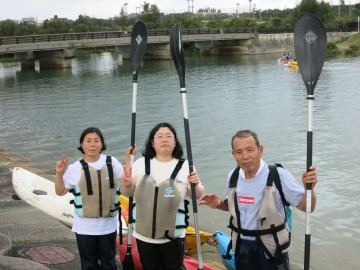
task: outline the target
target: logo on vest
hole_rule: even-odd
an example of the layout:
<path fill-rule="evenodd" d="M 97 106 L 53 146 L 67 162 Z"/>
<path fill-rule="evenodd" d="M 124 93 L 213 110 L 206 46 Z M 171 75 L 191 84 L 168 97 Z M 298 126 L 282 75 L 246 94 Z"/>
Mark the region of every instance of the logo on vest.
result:
<path fill-rule="evenodd" d="M 240 196 L 238 196 L 238 201 L 239 203 L 248 204 L 254 204 L 255 202 L 254 197 Z"/>
<path fill-rule="evenodd" d="M 165 192 L 164 197 L 174 197 L 176 196 L 172 193 L 174 193 L 174 189 L 171 187 L 169 187 L 165 189 Z"/>

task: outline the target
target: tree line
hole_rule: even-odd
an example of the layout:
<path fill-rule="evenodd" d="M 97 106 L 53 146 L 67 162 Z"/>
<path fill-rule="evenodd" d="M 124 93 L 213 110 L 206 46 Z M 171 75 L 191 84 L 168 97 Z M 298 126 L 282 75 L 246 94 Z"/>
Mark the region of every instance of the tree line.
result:
<path fill-rule="evenodd" d="M 157 5 L 144 2 L 142 6 L 142 11 L 135 14 L 126 14 L 123 7 L 120 11 L 118 15 L 113 18 L 105 19 L 93 18 L 85 15 L 81 15 L 75 20 L 60 18 L 55 14 L 53 18 L 44 20 L 40 25 L 28 23 L 18 23 L 12 20 L 6 20 L 0 21 L 0 36 L 11 36 L 34 35 L 62 33 L 94 32 L 103 31 L 127 31 L 132 29 L 132 27 L 137 20 L 141 20 L 145 22 L 149 30 L 164 29 L 170 29 L 176 22 L 180 22 L 183 29 L 204 28 L 229 28 L 252 27 L 256 28 L 260 31 L 273 30 L 279 29 L 292 31 L 297 17 L 301 13 L 307 12 L 316 15 L 323 21 L 326 28 L 337 29 L 343 31 L 349 31 L 351 27 L 355 27 L 355 23 L 360 15 L 360 4 L 346 5 L 344 0 L 339 1 L 338 5 L 331 5 L 323 1 L 309 0 L 302 0 L 295 8 L 291 9 L 287 8 L 282 10 L 276 9 L 261 10 L 259 9 L 249 13 L 240 13 L 228 14 L 212 8 L 203 9 L 199 9 L 197 13 L 165 14 L 161 12 Z"/>

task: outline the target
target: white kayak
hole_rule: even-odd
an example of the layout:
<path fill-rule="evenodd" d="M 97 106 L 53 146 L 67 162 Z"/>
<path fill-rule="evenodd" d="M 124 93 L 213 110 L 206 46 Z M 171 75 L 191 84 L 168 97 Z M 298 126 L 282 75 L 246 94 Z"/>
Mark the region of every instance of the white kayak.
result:
<path fill-rule="evenodd" d="M 15 167 L 12 176 L 12 180 L 13 186 L 18 197 L 22 200 L 35 207 L 58 220 L 65 225 L 71 228 L 73 223 L 74 207 L 70 202 L 73 198 L 72 194 L 68 193 L 63 196 L 56 195 L 55 190 L 55 184 L 51 181 L 20 167 Z M 123 217 L 121 215 L 122 223 L 122 231 L 123 235 L 127 235 L 127 226 Z"/>

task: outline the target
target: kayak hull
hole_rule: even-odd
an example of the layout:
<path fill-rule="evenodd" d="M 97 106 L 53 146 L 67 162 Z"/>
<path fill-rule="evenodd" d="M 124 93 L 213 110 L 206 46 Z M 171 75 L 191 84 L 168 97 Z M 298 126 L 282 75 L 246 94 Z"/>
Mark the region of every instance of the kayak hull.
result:
<path fill-rule="evenodd" d="M 14 167 L 12 178 L 12 183 L 17 196 L 22 200 L 35 207 L 58 220 L 62 223 L 69 227 L 72 227 L 74 215 L 74 207 L 70 204 L 70 200 L 72 200 L 72 195 L 68 193 L 63 196 L 57 196 L 55 192 L 55 187 L 54 183 L 38 175 L 19 167 Z"/>
<path fill-rule="evenodd" d="M 15 167 L 13 170 L 12 179 L 12 183 L 17 196 L 22 200 L 56 219 L 68 227 L 72 227 L 74 216 L 74 206 L 70 202 L 73 198 L 72 194 L 68 193 L 62 196 L 55 195 L 55 184 L 51 181 L 20 167 Z M 122 216 L 122 234 L 127 236 L 127 226 Z"/>
<path fill-rule="evenodd" d="M 218 249 L 224 266 L 229 270 L 235 270 L 235 261 L 234 256 L 232 250 L 230 250 L 230 254 L 231 258 L 230 260 L 224 258 L 223 255 L 226 255 L 228 246 L 231 240 L 231 238 L 227 235 L 224 233 L 220 231 L 218 231 L 216 232 L 216 236 L 218 243 Z"/>

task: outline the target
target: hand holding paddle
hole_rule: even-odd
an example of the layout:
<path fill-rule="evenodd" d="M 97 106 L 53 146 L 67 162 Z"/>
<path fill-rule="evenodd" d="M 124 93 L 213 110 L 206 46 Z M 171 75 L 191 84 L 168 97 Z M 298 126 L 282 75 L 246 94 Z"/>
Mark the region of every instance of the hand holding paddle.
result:
<path fill-rule="evenodd" d="M 309 171 L 312 164 L 313 120 L 313 110 L 314 90 L 323 67 L 326 55 L 327 41 L 327 37 L 325 27 L 319 18 L 311 14 L 300 14 L 296 20 L 294 32 L 294 39 L 295 51 L 300 73 L 307 89 L 308 111 L 307 147 L 307 171 Z M 304 269 L 308 270 L 310 266 L 310 255 L 311 223 L 311 203 L 312 185 L 308 182 L 306 185 L 306 228 L 305 239 L 304 262 Z"/>
<path fill-rule="evenodd" d="M 137 151 L 136 147 L 134 148 L 131 146 L 127 148 L 126 155 L 126 162 L 124 167 L 124 173 L 121 177 L 122 181 L 124 187 L 131 187 L 133 183 L 132 174 L 132 168 L 131 159 L 131 155 L 136 155 Z"/>

